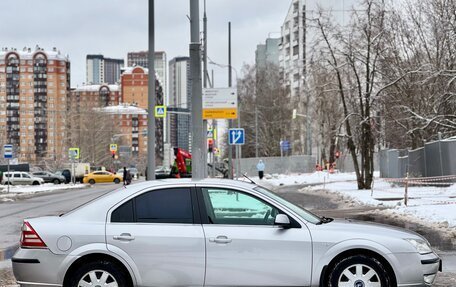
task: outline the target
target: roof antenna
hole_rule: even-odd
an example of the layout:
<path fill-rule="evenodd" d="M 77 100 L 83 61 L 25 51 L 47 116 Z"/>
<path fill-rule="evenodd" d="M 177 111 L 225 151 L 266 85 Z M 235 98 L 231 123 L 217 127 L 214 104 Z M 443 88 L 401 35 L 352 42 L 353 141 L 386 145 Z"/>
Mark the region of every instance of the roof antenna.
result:
<path fill-rule="evenodd" d="M 250 181 L 250 183 L 257 185 L 256 182 L 255 182 L 251 179 L 248 177 L 246 173 L 241 174 L 248 180 Z"/>

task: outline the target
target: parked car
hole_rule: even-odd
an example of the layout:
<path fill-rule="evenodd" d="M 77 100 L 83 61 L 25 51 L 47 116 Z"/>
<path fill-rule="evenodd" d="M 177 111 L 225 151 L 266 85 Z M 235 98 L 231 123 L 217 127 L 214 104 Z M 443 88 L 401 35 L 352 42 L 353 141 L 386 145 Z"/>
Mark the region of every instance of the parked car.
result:
<path fill-rule="evenodd" d="M 65 177 L 65 183 L 70 183 L 71 181 L 71 174 L 70 170 L 66 169 L 62 169 L 64 170 L 59 170 L 55 173 L 58 175 L 61 175 Z"/>
<path fill-rule="evenodd" d="M 110 172 L 106 171 L 95 171 L 84 176 L 83 181 L 83 183 L 87 183 L 91 184 L 100 183 L 113 182 L 117 184 L 121 182 L 123 178 L 122 175 L 114 174 Z"/>
<path fill-rule="evenodd" d="M 42 178 L 45 181 L 43 182 L 50 183 L 59 184 L 64 183 L 66 182 L 66 178 L 63 175 L 59 174 L 55 174 L 50 172 L 44 171 L 40 171 L 38 172 L 33 172 L 32 175 L 36 177 Z"/>
<path fill-rule="evenodd" d="M 138 179 L 139 177 L 139 172 L 137 168 L 127 168 L 128 171 L 130 171 L 130 175 L 131 173 L 133 179 Z M 123 168 L 122 168 L 118 170 L 116 174 L 118 174 L 122 176 L 123 179 Z"/>
<path fill-rule="evenodd" d="M 211 179 L 196 181 L 185 179 L 173 179 L 142 182 L 105 195 L 64 215 L 24 220 L 20 247 L 12 258 L 13 272 L 19 284 L 43 284 L 57 286 L 282 286 L 377 286 L 382 287 L 405 286 L 431 286 L 442 263 L 431 248 L 427 240 L 417 234 L 404 229 L 348 220 L 334 220 L 312 214 L 258 185 L 233 180 Z"/>
<path fill-rule="evenodd" d="M 2 184 L 21 185 L 39 185 L 44 183 L 44 180 L 41 178 L 33 176 L 30 174 L 26 172 L 4 172 L 2 178 Z"/>

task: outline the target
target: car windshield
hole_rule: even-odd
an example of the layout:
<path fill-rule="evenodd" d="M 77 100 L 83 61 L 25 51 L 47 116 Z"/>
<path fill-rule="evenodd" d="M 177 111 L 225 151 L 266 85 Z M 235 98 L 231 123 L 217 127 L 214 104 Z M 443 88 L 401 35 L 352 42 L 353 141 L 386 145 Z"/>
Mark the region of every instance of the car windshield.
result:
<path fill-rule="evenodd" d="M 311 212 L 304 209 L 289 202 L 283 198 L 279 196 L 273 192 L 263 187 L 259 186 L 258 186 L 254 188 L 254 190 L 259 192 L 264 195 L 271 198 L 276 201 L 285 206 L 297 214 L 305 220 L 311 223 L 316 224 L 317 224 L 321 222 L 321 218 Z"/>

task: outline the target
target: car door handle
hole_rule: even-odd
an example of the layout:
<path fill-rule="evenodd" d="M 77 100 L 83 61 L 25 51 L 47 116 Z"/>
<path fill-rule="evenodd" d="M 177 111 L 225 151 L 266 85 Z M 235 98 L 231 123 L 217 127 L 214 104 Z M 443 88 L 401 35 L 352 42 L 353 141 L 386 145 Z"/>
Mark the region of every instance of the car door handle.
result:
<path fill-rule="evenodd" d="M 114 241 L 115 240 L 124 241 L 131 241 L 135 239 L 136 238 L 130 235 L 132 234 L 126 233 L 122 233 L 121 235 L 117 236 L 113 236 Z"/>
<path fill-rule="evenodd" d="M 218 236 L 215 238 L 209 238 L 209 242 L 211 242 L 223 244 L 231 243 L 232 241 L 232 239 L 230 239 L 226 236 Z"/>

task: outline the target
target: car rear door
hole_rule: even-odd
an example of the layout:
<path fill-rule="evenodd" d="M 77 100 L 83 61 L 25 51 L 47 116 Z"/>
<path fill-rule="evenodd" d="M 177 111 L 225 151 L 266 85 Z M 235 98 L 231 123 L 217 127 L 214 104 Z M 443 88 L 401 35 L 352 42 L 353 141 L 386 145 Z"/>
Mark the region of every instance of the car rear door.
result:
<path fill-rule="evenodd" d="M 198 189 L 200 206 L 206 206 L 201 211 L 204 231 L 206 238 L 206 269 L 205 286 L 310 286 L 312 254 L 310 233 L 306 226 L 299 223 L 288 216 L 292 222 L 291 228 L 286 229 L 274 225 L 275 216 L 283 212 L 271 204 L 253 195 L 240 190 L 210 187 Z"/>
<path fill-rule="evenodd" d="M 140 281 L 138 285 L 145 286 L 203 286 L 204 282 L 205 262 L 205 247 L 203 231 L 198 211 L 195 188 L 190 186 L 180 187 L 176 186 L 172 188 L 149 190 L 116 206 L 109 211 L 106 227 L 106 238 L 108 249 L 118 255 L 130 258 L 129 263 L 137 268 Z"/>

